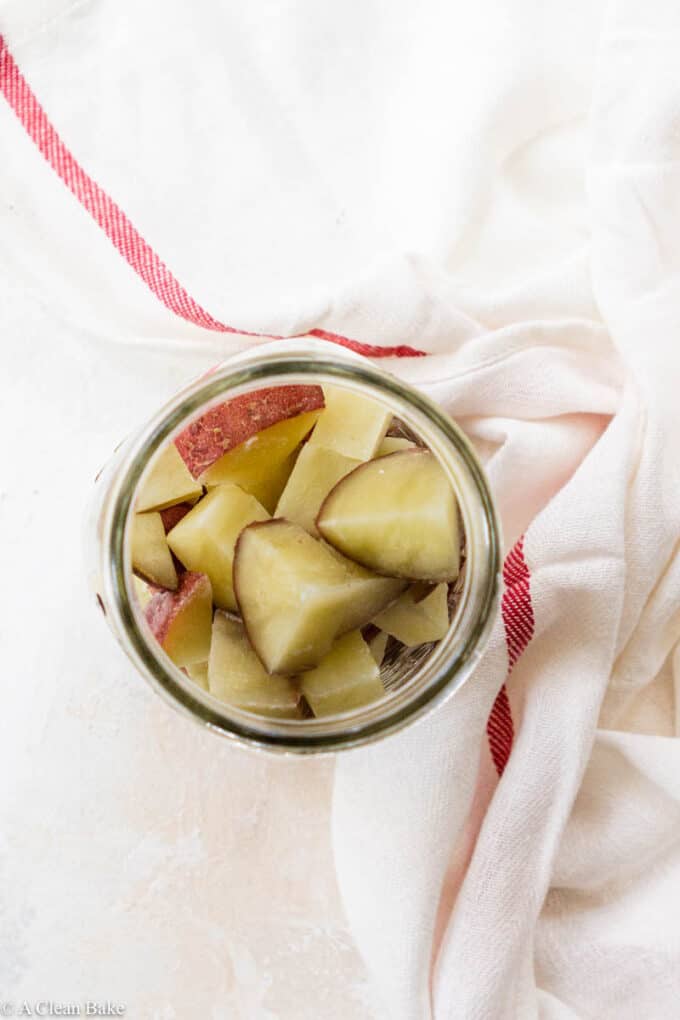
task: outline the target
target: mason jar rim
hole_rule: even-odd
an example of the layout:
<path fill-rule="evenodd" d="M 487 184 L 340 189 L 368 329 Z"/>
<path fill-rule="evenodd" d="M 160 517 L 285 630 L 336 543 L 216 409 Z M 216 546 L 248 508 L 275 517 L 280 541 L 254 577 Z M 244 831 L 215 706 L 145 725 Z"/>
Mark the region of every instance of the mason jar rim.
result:
<path fill-rule="evenodd" d="M 114 478 L 100 524 L 103 547 L 102 577 L 106 601 L 111 610 L 109 622 L 134 665 L 166 700 L 215 732 L 258 748 L 300 754 L 332 752 L 376 741 L 422 716 L 462 686 L 479 660 L 495 617 L 499 596 L 500 532 L 491 493 L 483 469 L 462 429 L 427 396 L 363 358 L 320 340 L 259 346 L 229 360 L 188 386 L 160 410 L 129 446 Z M 218 701 L 175 666 L 148 632 L 132 590 L 128 523 L 134 512 L 134 495 L 156 451 L 191 420 L 214 404 L 258 387 L 326 382 L 344 385 L 383 403 L 424 441 L 438 458 L 456 491 L 466 534 L 468 563 L 462 591 L 448 632 L 403 686 L 365 708 L 323 719 L 296 720 L 261 718 Z M 480 512 L 473 515 L 472 500 L 476 501 Z"/>

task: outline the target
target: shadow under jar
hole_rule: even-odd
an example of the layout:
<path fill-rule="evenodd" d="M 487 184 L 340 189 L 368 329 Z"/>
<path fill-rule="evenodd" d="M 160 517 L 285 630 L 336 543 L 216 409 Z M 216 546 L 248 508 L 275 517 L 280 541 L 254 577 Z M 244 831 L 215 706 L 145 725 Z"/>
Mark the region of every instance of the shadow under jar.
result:
<path fill-rule="evenodd" d="M 474 451 L 459 427 L 429 398 L 369 361 L 324 341 L 298 340 L 267 344 L 236 355 L 179 393 L 119 449 L 98 477 L 89 530 L 90 582 L 107 623 L 136 668 L 167 701 L 213 731 L 257 748 L 303 754 L 335 751 L 375 741 L 401 729 L 459 689 L 469 677 L 484 650 L 498 607 L 500 556 L 499 530 L 488 483 Z M 402 436 L 432 451 L 448 479 L 457 498 L 461 541 L 461 567 L 456 581 L 449 585 L 449 627 L 442 640 L 409 648 L 389 638 L 380 671 L 385 694 L 370 704 L 331 717 L 267 718 L 218 700 L 171 661 L 153 636 L 135 593 L 130 552 L 130 533 L 137 495 L 155 456 L 206 411 L 236 397 L 266 388 L 293 385 L 343 388 L 382 404 L 393 416 L 389 434 Z"/>

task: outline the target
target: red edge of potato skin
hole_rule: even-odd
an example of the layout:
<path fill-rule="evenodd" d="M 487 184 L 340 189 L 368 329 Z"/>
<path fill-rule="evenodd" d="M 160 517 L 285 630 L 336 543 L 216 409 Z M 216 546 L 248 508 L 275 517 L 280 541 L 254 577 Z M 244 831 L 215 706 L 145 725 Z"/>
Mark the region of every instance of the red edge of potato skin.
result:
<path fill-rule="evenodd" d="M 166 536 L 173 529 L 193 507 L 191 503 L 180 503 L 173 506 L 168 507 L 160 511 L 160 514 Z"/>
<path fill-rule="evenodd" d="M 334 545 L 333 540 L 325 534 L 320 523 L 321 518 L 328 503 L 338 488 L 355 474 L 366 469 L 370 465 L 382 461 L 386 461 L 396 457 L 414 456 L 421 456 L 427 454 L 434 456 L 427 447 L 414 447 L 413 449 L 399 450 L 378 459 L 374 458 L 360 464 L 340 479 L 327 495 L 321 505 L 315 519 L 315 524 L 320 536 L 339 553 L 354 562 L 377 575 L 384 577 L 398 578 L 415 583 L 432 584 L 433 587 L 440 582 L 426 580 L 422 578 L 412 577 L 402 574 L 384 572 L 374 565 L 350 556 L 343 550 Z M 416 602 L 427 596 L 423 594 Z"/>
<path fill-rule="evenodd" d="M 209 584 L 207 575 L 196 572 L 185 572 L 179 579 L 177 591 L 158 589 L 145 609 L 145 618 L 156 640 L 163 646 L 170 626 L 178 614 L 195 595 L 202 586 Z"/>
<path fill-rule="evenodd" d="M 175 445 L 193 477 L 197 478 L 225 453 L 242 443 L 258 432 L 288 418 L 324 407 L 323 389 L 317 385 L 292 385 L 265 388 L 236 397 L 210 410 L 186 427 L 175 440 Z"/>

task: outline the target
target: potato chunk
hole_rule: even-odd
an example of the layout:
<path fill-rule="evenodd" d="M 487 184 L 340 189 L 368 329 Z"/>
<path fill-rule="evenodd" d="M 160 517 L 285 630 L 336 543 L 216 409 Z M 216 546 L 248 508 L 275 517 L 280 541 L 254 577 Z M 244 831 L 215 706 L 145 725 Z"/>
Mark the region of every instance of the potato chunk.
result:
<path fill-rule="evenodd" d="M 288 677 L 268 675 L 251 646 L 241 623 L 218 610 L 214 618 L 208 670 L 208 690 L 215 696 L 226 703 L 256 714 L 270 717 L 299 718 L 299 692 Z"/>
<path fill-rule="evenodd" d="M 395 599 L 404 588 L 404 582 L 398 579 L 379 577 L 341 556 L 297 526 L 279 518 L 245 528 L 238 541 L 234 561 L 234 583 L 237 602 L 251 643 L 269 673 L 295 673 L 317 666 L 337 637 L 364 624 Z"/>
<path fill-rule="evenodd" d="M 206 660 L 209 654 L 213 611 L 211 585 L 206 575 L 188 572 L 180 577 L 177 591 L 159 591 L 152 598 L 145 610 L 145 617 L 154 636 L 169 657 L 179 666 L 187 666 Z"/>
<path fill-rule="evenodd" d="M 200 481 L 209 488 L 228 482 L 234 483 L 256 497 L 263 505 L 267 506 L 267 497 L 272 487 L 271 478 L 282 479 L 272 505 L 266 508 L 272 511 L 295 462 L 290 458 L 301 442 L 313 427 L 321 411 L 317 409 L 294 416 L 264 429 L 224 454 L 200 476 Z M 285 465 L 289 469 L 283 474 Z"/>
<path fill-rule="evenodd" d="M 375 457 L 382 457 L 393 453 L 415 448 L 415 444 L 406 438 L 390 436 L 386 436 L 380 445 Z"/>
<path fill-rule="evenodd" d="M 359 631 L 352 631 L 337 640 L 315 669 L 299 676 L 300 689 L 315 716 L 322 717 L 352 710 L 378 700 L 384 693 L 380 678 L 380 671 L 370 650 Z"/>
<path fill-rule="evenodd" d="M 323 500 L 338 481 L 361 463 L 356 459 L 308 442 L 301 451 L 276 508 L 275 515 L 297 524 L 313 535 L 317 535 L 315 520 Z"/>
<path fill-rule="evenodd" d="M 276 424 L 283 421 L 324 407 L 324 398 L 322 387 L 315 385 L 288 385 L 264 388 L 234 397 L 208 410 L 185 428 L 175 440 L 175 445 L 192 476 L 197 479 L 225 454 Z"/>
<path fill-rule="evenodd" d="M 381 667 L 384 657 L 388 640 L 388 634 L 380 630 L 368 643 L 369 649 L 377 665 Z"/>
<path fill-rule="evenodd" d="M 395 453 L 363 464 L 341 480 L 330 492 L 317 517 L 317 527 L 321 536 L 346 556 L 379 573 L 419 580 L 446 581 L 455 579 L 459 571 L 460 541 L 457 504 L 452 487 L 434 455 L 426 449 L 414 449 Z"/>
<path fill-rule="evenodd" d="M 174 444 L 170 442 L 153 460 L 149 473 L 143 480 L 135 505 L 137 512 L 162 509 L 184 502 L 192 503 L 202 495 L 202 487 L 194 479 L 186 466 Z"/>
<path fill-rule="evenodd" d="M 176 589 L 178 581 L 175 567 L 167 541 L 161 514 L 157 512 L 136 513 L 130 522 L 131 532 L 131 557 L 133 570 L 147 580 L 167 589 Z"/>
<path fill-rule="evenodd" d="M 448 584 L 440 583 L 426 597 L 418 600 L 418 592 L 411 588 L 405 592 L 390 606 L 375 617 L 373 623 L 405 645 L 414 646 L 443 639 L 449 627 L 448 594 Z"/>
<path fill-rule="evenodd" d="M 234 550 L 238 537 L 243 528 L 254 521 L 264 521 L 270 516 L 254 497 L 245 493 L 235 485 L 225 484 L 212 489 L 167 535 L 168 544 L 183 565 L 189 570 L 202 572 L 209 577 L 212 585 L 214 601 L 218 607 L 233 611 L 237 608 L 234 594 L 232 573 Z"/>
<path fill-rule="evenodd" d="M 369 398 L 340 387 L 324 386 L 325 406 L 311 436 L 310 443 L 334 450 L 343 455 L 363 462 L 374 456 L 392 420 L 392 413 L 381 404 Z"/>

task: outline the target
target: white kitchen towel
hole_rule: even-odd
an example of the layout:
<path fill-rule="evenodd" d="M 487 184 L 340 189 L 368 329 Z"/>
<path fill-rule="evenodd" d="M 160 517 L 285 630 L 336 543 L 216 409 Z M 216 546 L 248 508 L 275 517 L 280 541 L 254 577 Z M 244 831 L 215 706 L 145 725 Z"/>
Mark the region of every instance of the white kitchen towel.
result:
<path fill-rule="evenodd" d="M 669 0 L 644 4 L 486 0 L 472 6 L 438 2 L 204 4 L 140 2 L 125 11 L 111 0 L 0 2 L 0 298 L 7 467 L 3 489 L 5 706 L 0 820 L 2 873 L 0 994 L 18 998 L 120 998 L 134 1017 L 394 1020 L 670 1017 L 680 1003 L 680 922 L 673 905 L 680 882 L 680 796 L 673 649 L 680 637 L 679 321 L 680 317 L 679 14 Z M 91 477 L 121 436 L 189 376 L 253 339 L 223 331 L 221 324 L 258 333 L 328 332 L 393 353 L 383 364 L 434 394 L 465 426 L 484 456 L 504 522 L 508 593 L 486 657 L 462 694 L 401 736 L 330 762 L 269 761 L 225 746 L 177 718 L 137 681 L 91 612 L 72 569 Z M 501 779 L 504 719 L 486 740 L 488 714 L 506 677 L 516 740 Z"/>

